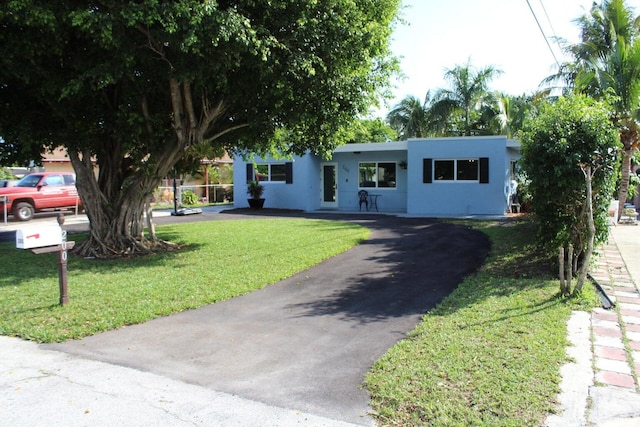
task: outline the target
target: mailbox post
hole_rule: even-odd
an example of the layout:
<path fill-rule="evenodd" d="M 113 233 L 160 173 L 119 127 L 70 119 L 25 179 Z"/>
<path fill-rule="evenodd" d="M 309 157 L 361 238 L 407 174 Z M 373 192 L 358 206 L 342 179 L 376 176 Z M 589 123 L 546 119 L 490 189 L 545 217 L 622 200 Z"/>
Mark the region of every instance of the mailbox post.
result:
<path fill-rule="evenodd" d="M 63 214 L 59 214 L 57 220 L 61 230 L 61 246 L 58 252 L 59 270 L 60 305 L 64 306 L 69 303 L 67 280 L 67 256 L 68 258 L 67 249 L 68 244 L 67 241 L 67 231 L 62 227 L 64 223 L 64 218 Z"/>
<path fill-rule="evenodd" d="M 69 303 L 67 278 L 67 250 L 73 248 L 75 241 L 67 242 L 67 232 L 61 227 L 64 223 L 64 216 L 61 212 L 57 217 L 58 226 L 51 226 L 39 228 L 31 228 L 21 229 L 16 231 L 16 247 L 23 249 L 30 249 L 32 253 L 38 254 L 58 252 L 58 256 L 59 266 L 58 270 L 59 274 L 60 305 L 65 305 Z"/>

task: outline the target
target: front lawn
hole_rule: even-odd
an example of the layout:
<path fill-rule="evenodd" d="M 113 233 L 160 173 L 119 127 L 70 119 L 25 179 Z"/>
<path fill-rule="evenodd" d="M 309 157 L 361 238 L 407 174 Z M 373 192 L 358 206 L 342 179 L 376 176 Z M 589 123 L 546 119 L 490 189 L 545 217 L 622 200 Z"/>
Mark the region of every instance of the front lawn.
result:
<path fill-rule="evenodd" d="M 554 406 L 560 380 L 559 369 L 566 360 L 566 324 L 572 308 L 590 308 L 598 302 L 590 286 L 581 300 L 568 302 L 558 297 L 558 281 L 551 277 L 552 270 L 538 254 L 532 244 L 532 226 L 526 222 L 512 223 L 478 222 L 471 225 L 489 234 L 492 242 L 492 249 L 488 260 L 477 274 L 469 277 L 435 309 L 425 315 L 422 322 L 409 336 L 394 347 L 374 365 L 366 380 L 378 421 L 383 425 L 404 426 L 540 426 Z"/>
<path fill-rule="evenodd" d="M 250 292 L 292 275 L 350 248 L 368 237 L 370 231 L 357 225 L 332 221 L 297 219 L 212 221 L 157 227 L 158 237 L 185 245 L 182 251 L 128 259 L 105 261 L 79 259 L 71 256 L 68 263 L 69 305 L 59 306 L 57 254 L 34 255 L 29 251 L 15 249 L 15 243 L 0 243 L 0 255 L 3 265 L 0 281 L 0 334 L 44 342 L 62 341 L 85 336 L 220 301 Z"/>

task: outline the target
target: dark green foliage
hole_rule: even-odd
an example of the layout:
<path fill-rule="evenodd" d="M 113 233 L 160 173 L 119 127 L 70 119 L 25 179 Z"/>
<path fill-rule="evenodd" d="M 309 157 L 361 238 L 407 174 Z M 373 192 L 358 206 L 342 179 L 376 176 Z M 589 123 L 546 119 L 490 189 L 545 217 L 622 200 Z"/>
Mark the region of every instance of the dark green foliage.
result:
<path fill-rule="evenodd" d="M 352 127 L 350 127 L 346 137 L 348 143 L 364 143 L 379 142 L 394 141 L 398 139 L 396 132 L 380 118 L 375 119 L 357 120 Z"/>
<path fill-rule="evenodd" d="M 590 9 L 577 20 L 582 40 L 567 47 L 567 53 L 572 57 L 572 61 L 561 65 L 557 74 L 546 79 L 547 83 L 560 82 L 567 86 L 564 90 L 571 90 L 589 95 L 597 99 L 607 99 L 611 105 L 611 119 L 618 127 L 622 148 L 620 180 L 617 192 L 620 212 L 631 193 L 631 158 L 640 145 L 640 21 L 634 9 L 629 6 L 627 0 L 603 0 L 593 3 Z"/>
<path fill-rule="evenodd" d="M 194 172 L 201 157 L 213 158 L 225 151 L 269 152 L 276 149 L 289 153 L 328 153 L 344 141 L 345 130 L 378 99 L 398 66 L 388 47 L 400 0 L 344 1 L 340 0 L 296 1 L 173 1 L 145 0 L 82 2 L 72 1 L 8 0 L 0 8 L 0 137 L 0 163 L 39 161 L 45 148 L 65 147 L 78 178 L 78 191 L 91 222 L 91 236 L 73 250 L 88 256 L 108 256 L 153 250 L 156 244 L 143 236 L 143 205 L 163 178 L 173 173 Z M 274 138 L 285 127 L 287 139 Z"/>
<path fill-rule="evenodd" d="M 558 99 L 555 103 L 541 104 L 540 112 L 526 122 L 522 138 L 522 168 L 528 180 L 528 190 L 531 196 L 531 207 L 537 220 L 538 240 L 543 246 L 555 253 L 556 249 L 573 243 L 577 257 L 586 249 L 587 231 L 585 176 L 581 167 L 591 166 L 593 171 L 593 206 L 596 229 L 595 244 L 603 243 L 608 236 L 607 218 L 609 204 L 612 198 L 615 178 L 615 157 L 619 144 L 618 133 L 610 121 L 608 105 L 583 96 L 576 95 Z"/>
<path fill-rule="evenodd" d="M 252 199 L 259 199 L 261 198 L 264 191 L 264 186 L 258 181 L 250 181 L 247 187 L 247 194 L 249 194 L 250 195 Z"/>

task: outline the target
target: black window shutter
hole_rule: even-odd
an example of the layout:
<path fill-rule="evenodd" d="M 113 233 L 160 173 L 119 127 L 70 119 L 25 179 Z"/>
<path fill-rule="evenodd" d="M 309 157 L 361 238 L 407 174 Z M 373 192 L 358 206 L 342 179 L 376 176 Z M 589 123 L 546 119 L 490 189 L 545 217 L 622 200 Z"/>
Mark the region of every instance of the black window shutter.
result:
<path fill-rule="evenodd" d="M 253 181 L 255 180 L 253 164 L 249 163 L 247 163 L 246 168 L 246 176 L 247 182 Z"/>
<path fill-rule="evenodd" d="M 431 158 L 426 158 L 424 159 L 423 160 L 423 183 L 432 183 L 432 163 L 433 163 Z"/>
<path fill-rule="evenodd" d="M 285 164 L 285 183 L 288 184 L 292 184 L 293 182 L 293 162 L 288 162 L 286 163 Z"/>
<path fill-rule="evenodd" d="M 485 158 L 480 158 L 479 167 L 480 167 L 479 174 L 479 181 L 482 185 L 483 184 L 489 183 L 489 158 L 483 157 Z"/>

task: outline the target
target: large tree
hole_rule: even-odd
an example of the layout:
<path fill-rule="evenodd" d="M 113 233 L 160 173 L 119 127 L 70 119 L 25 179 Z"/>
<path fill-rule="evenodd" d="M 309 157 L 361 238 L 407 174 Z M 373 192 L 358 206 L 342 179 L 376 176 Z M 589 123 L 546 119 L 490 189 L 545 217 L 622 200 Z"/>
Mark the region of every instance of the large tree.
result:
<path fill-rule="evenodd" d="M 372 104 L 398 64 L 390 55 L 388 44 L 400 0 L 338 0 L 296 1 L 204 0 L 72 1 L 18 0 L 4 1 L 0 11 L 0 134 L 3 139 L 0 154 L 1 162 L 38 160 L 44 150 L 60 146 L 66 147 L 77 176 L 78 191 L 90 221 L 90 237 L 76 248 L 80 254 L 103 257 L 157 249 L 163 243 L 144 237 L 142 216 L 145 202 L 164 176 L 198 158 L 197 153 L 213 150 L 248 150 L 261 152 L 275 147 L 285 152 L 326 154 L 341 142 L 337 135 Z M 281 128 L 286 128 L 287 141 L 272 137 Z"/>
<path fill-rule="evenodd" d="M 624 0 L 606 0 L 599 3 L 594 3 L 590 11 L 577 20 L 582 34 L 579 43 L 568 46 L 567 50 L 573 57 L 572 61 L 561 66 L 557 75 L 551 77 L 548 81 L 559 80 L 568 84 L 568 88 L 599 99 L 607 99 L 613 109 L 612 119 L 618 127 L 622 144 L 622 163 L 620 187 L 618 196 L 620 205 L 620 214 L 627 199 L 630 179 L 631 160 L 640 142 L 640 18 L 634 16 L 632 9 L 627 6 Z"/>

